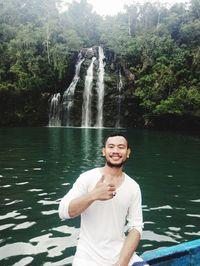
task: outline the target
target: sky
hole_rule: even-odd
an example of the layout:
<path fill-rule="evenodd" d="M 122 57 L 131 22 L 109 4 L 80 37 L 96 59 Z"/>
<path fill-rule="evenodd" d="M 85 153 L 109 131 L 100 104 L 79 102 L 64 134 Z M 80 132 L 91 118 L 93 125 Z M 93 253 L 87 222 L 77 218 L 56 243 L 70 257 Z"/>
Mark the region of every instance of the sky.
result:
<path fill-rule="evenodd" d="M 148 0 L 144 0 L 87 0 L 87 2 L 93 5 L 93 8 L 98 14 L 103 15 L 116 15 L 118 12 L 123 11 L 123 6 L 126 4 L 130 4 L 134 2 L 139 2 L 141 3 L 146 1 Z M 167 5 L 171 5 L 175 3 L 185 3 L 188 1 L 186 0 L 158 0 L 160 1 L 159 2 L 167 4 Z M 149 0 L 147 1 L 153 2 L 158 2 L 158 1 L 153 0 Z"/>

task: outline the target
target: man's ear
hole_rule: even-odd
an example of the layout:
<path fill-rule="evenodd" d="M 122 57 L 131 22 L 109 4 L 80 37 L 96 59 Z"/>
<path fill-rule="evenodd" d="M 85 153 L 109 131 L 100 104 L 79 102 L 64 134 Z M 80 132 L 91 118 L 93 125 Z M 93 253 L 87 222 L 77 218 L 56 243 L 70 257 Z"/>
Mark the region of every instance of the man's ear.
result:
<path fill-rule="evenodd" d="M 131 149 L 129 147 L 127 153 L 127 158 L 129 158 L 131 153 Z"/>
<path fill-rule="evenodd" d="M 102 148 L 102 155 L 105 156 L 105 148 Z"/>

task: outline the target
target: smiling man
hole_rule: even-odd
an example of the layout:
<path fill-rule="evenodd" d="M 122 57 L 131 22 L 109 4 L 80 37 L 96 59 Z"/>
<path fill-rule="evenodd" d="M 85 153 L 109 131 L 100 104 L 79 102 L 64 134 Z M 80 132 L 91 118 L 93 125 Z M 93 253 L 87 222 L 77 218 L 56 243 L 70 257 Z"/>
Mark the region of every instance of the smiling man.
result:
<path fill-rule="evenodd" d="M 61 219 L 69 219 L 81 215 L 81 225 L 79 238 L 76 252 L 72 266 L 112 266 L 147 265 L 135 252 L 140 240 L 143 227 L 143 223 L 141 201 L 141 194 L 139 185 L 123 171 L 123 165 L 129 156 L 131 152 L 129 147 L 127 138 L 120 133 L 113 133 L 106 138 L 104 147 L 102 151 L 105 161 L 105 165 L 101 168 L 95 168 L 80 175 L 69 192 L 62 199 L 59 206 L 59 215 Z M 127 228 L 127 234 L 124 233 L 125 224 Z"/>

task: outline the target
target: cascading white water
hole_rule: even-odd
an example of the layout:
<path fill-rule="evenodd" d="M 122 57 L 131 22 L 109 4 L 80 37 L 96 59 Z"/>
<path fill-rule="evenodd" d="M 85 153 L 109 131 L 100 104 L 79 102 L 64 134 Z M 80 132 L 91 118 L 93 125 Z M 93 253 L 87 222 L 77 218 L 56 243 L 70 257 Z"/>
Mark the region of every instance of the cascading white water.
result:
<path fill-rule="evenodd" d="M 60 93 L 55 93 L 57 94 L 54 94 L 51 100 L 50 106 L 49 119 L 49 126 L 52 127 L 61 126 L 60 111 L 60 103 L 61 97 Z"/>
<path fill-rule="evenodd" d="M 104 94 L 104 60 L 105 56 L 104 55 L 103 48 L 99 46 L 99 68 L 98 72 L 97 87 L 97 98 L 98 96 L 97 105 L 97 110 L 96 127 L 103 127 L 103 112 Z"/>
<path fill-rule="evenodd" d="M 92 122 L 91 115 L 91 107 L 92 95 L 93 77 L 93 68 L 94 62 L 96 59 L 96 57 L 94 57 L 93 56 L 92 61 L 87 71 L 87 74 L 85 79 L 85 83 L 83 95 L 82 115 L 82 122 L 81 126 L 84 127 L 91 127 Z"/>
<path fill-rule="evenodd" d="M 75 69 L 75 74 L 73 79 L 71 83 L 64 93 L 63 96 L 62 102 L 63 114 L 63 124 L 66 126 L 70 126 L 70 121 L 71 109 L 74 103 L 74 95 L 77 83 L 78 83 L 80 77 L 79 77 L 81 65 L 85 59 L 80 58 L 82 57 L 81 53 L 79 53 L 78 60 Z"/>
<path fill-rule="evenodd" d="M 72 108 L 74 104 L 74 96 L 76 87 L 78 82 L 80 78 L 80 73 L 81 65 L 85 59 L 91 58 L 90 56 L 93 54 L 92 60 L 86 74 L 85 81 L 83 96 L 82 115 L 81 127 L 90 127 L 95 125 L 95 127 L 103 127 L 103 115 L 104 93 L 104 52 L 102 47 L 98 47 L 98 67 L 96 88 L 97 94 L 96 108 L 97 110 L 96 121 L 93 121 L 94 119 L 92 112 L 92 96 L 94 69 L 94 64 L 95 60 L 97 60 L 94 54 L 93 48 L 88 49 L 85 54 L 83 52 L 79 54 L 78 60 L 75 67 L 75 74 L 73 79 L 71 83 L 64 93 L 62 98 L 60 94 L 56 94 L 52 97 L 51 108 L 49 118 L 49 126 L 73 126 L 74 119 L 72 115 L 76 107 Z"/>
<path fill-rule="evenodd" d="M 119 75 L 118 90 L 118 114 L 116 123 L 116 127 L 118 127 L 119 129 L 120 125 L 121 111 L 121 103 L 122 97 L 121 93 L 123 88 L 123 84 L 122 80 L 121 69 L 119 69 Z"/>

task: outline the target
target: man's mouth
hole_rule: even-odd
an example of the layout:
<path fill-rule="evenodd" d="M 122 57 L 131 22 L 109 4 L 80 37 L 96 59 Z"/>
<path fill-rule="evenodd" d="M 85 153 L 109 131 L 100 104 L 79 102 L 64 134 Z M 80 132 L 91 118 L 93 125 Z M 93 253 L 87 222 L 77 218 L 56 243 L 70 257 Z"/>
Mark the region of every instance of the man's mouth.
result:
<path fill-rule="evenodd" d="M 122 158 L 121 156 L 113 155 L 109 157 L 113 158 L 111 159 L 118 160 Z"/>

